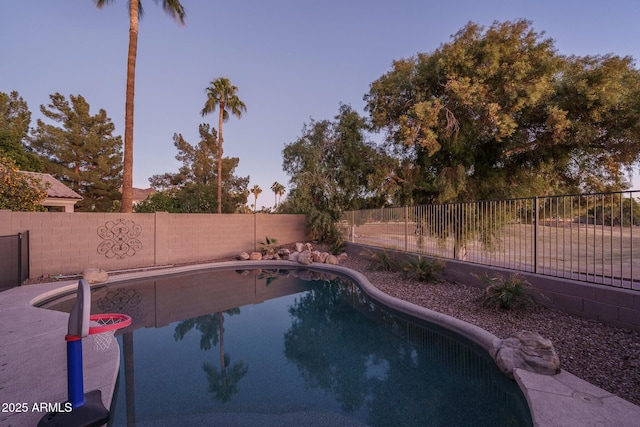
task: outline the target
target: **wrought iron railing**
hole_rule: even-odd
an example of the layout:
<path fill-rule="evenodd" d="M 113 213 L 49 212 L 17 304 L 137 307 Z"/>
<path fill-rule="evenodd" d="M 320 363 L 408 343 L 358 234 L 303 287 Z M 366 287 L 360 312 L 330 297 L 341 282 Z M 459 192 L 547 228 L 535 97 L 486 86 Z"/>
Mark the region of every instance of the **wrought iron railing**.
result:
<path fill-rule="evenodd" d="M 639 191 L 553 196 L 465 203 L 386 208 L 345 212 L 339 224 L 347 241 L 363 244 L 470 262 L 624 288 L 640 290 L 640 227 L 640 204 L 637 199 Z"/>

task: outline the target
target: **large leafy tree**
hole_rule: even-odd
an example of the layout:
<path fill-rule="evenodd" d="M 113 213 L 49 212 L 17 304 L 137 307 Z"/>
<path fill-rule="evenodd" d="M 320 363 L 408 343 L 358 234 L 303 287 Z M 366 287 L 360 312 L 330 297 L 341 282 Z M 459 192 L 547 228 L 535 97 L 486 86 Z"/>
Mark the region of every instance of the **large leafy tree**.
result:
<path fill-rule="evenodd" d="M 0 209 L 6 209 L 14 211 L 44 211 L 45 209 L 41 204 L 47 195 L 46 189 L 40 180 L 26 174 L 21 173 L 13 160 L 0 155 Z"/>
<path fill-rule="evenodd" d="M 70 102 L 62 95 L 58 93 L 50 95 L 50 105 L 41 105 L 41 113 L 54 124 L 47 123 L 39 119 L 36 128 L 32 131 L 31 146 L 36 154 L 42 158 L 44 171 L 51 174 L 85 198 L 78 203 L 76 209 L 82 211 L 98 210 L 107 211 L 113 209 L 114 201 L 119 200 L 122 180 L 122 141 L 120 136 L 113 136 L 114 126 L 104 109 L 100 109 L 96 115 L 90 114 L 90 106 L 81 95 L 70 95 Z"/>
<path fill-rule="evenodd" d="M 612 55 L 591 57 L 568 57 L 566 67 L 558 83 L 554 100 L 562 111 L 566 111 L 566 117 L 570 124 L 564 133 L 568 154 L 562 153 L 565 157 L 568 167 L 563 171 L 562 179 L 580 190 L 587 190 L 599 192 L 616 191 L 628 188 L 627 178 L 630 174 L 632 165 L 638 160 L 640 149 L 640 72 L 634 68 L 633 59 L 629 57 L 622 58 Z"/>
<path fill-rule="evenodd" d="M 9 95 L 0 91 L 0 154 L 8 158 L 12 159 L 20 170 L 33 171 L 40 171 L 42 167 L 40 159 L 32 153 L 27 143 L 30 127 L 31 117 L 31 113 L 28 108 L 27 102 L 21 97 L 17 91 L 12 91 Z"/>
<path fill-rule="evenodd" d="M 227 122 L 230 113 L 239 118 L 246 112 L 246 105 L 238 98 L 237 94 L 238 88 L 232 84 L 228 78 L 221 77 L 210 82 L 210 86 L 206 89 L 207 99 L 201 113 L 203 117 L 208 114 L 214 112 L 217 108 L 219 112 L 218 129 L 218 185 L 217 189 L 218 201 L 218 213 L 221 213 L 222 201 L 221 203 L 222 193 L 222 172 L 223 138 L 223 122 Z"/>
<path fill-rule="evenodd" d="M 552 41 L 535 32 L 528 21 L 520 20 L 515 22 L 495 23 L 487 29 L 471 22 L 434 52 L 395 61 L 392 70 L 374 82 L 365 98 L 374 128 L 386 130 L 388 144 L 398 152 L 399 166 L 394 177 L 404 183 L 403 202 L 446 202 L 524 196 L 545 193 L 594 189 L 593 182 L 610 182 L 609 188 L 625 186 L 620 173 L 623 162 L 629 165 L 638 159 L 640 136 L 638 100 L 640 93 L 638 71 L 632 68 L 630 60 L 610 56 L 594 58 L 566 58 L 557 54 Z"/>
<path fill-rule="evenodd" d="M 134 95 L 138 37 L 138 29 L 139 19 L 144 14 L 140 0 L 129 0 L 129 17 L 130 23 L 127 68 L 125 112 L 124 160 L 121 212 L 126 213 L 132 212 L 132 188 L 133 166 L 133 140 L 134 118 Z M 180 24 L 184 24 L 184 20 L 186 16 L 186 11 L 179 0 L 162 0 L 162 6 L 164 11 Z M 98 8 L 101 8 L 115 0 L 94 0 Z M 160 0 L 153 0 L 158 4 Z"/>
<path fill-rule="evenodd" d="M 367 139 L 367 125 L 365 120 L 349 106 L 343 104 L 334 120 L 313 121 L 303 127 L 302 136 L 296 141 L 287 145 L 283 151 L 283 169 L 290 175 L 290 188 L 288 200 L 281 204 L 281 211 L 308 214 L 313 238 L 331 240 L 334 236 L 334 225 L 344 210 L 384 206 L 387 201 L 386 184 L 392 162 L 388 156 Z"/>
<path fill-rule="evenodd" d="M 147 212 L 161 210 L 166 210 L 172 212 L 202 212 L 211 213 L 215 212 L 234 213 L 247 202 L 249 177 L 237 177 L 234 173 L 239 162 L 239 158 L 221 158 L 222 166 L 218 168 L 218 145 L 216 131 L 207 124 L 201 124 L 199 128 L 200 140 L 198 144 L 194 146 L 190 144 L 179 134 L 174 134 L 174 144 L 178 152 L 175 158 L 183 163 L 177 173 L 166 173 L 153 176 L 149 179 L 152 187 L 161 191 L 155 194 L 146 202 L 136 206 L 136 212 Z M 222 181 L 223 197 L 219 198 L 217 192 L 218 170 L 222 172 Z M 222 203 L 220 209 L 217 203 Z"/>

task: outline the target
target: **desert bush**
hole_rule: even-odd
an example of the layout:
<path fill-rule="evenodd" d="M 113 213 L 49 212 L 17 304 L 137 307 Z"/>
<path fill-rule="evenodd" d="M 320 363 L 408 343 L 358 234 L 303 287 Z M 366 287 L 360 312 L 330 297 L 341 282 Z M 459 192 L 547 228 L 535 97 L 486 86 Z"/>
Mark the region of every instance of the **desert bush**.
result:
<path fill-rule="evenodd" d="M 444 262 L 438 259 L 424 258 L 418 255 L 418 258 L 412 259 L 406 262 L 402 267 L 405 277 L 409 277 L 424 282 L 436 283 L 441 280 L 439 274 L 444 268 Z"/>
<path fill-rule="evenodd" d="M 268 253 L 273 253 L 278 247 L 277 241 L 275 238 L 269 237 L 268 238 L 266 235 L 264 243 L 263 241 L 259 242 L 260 246 L 260 252 L 264 255 Z"/>
<path fill-rule="evenodd" d="M 501 276 L 490 277 L 486 274 L 480 277 L 487 286 L 484 295 L 481 300 L 482 307 L 491 308 L 496 310 L 503 309 L 509 310 L 514 309 L 527 309 L 535 307 L 536 303 L 532 295 L 533 291 L 531 286 L 527 281 L 516 274 L 511 275 L 508 279 L 504 280 Z"/>
<path fill-rule="evenodd" d="M 370 262 L 368 268 L 369 270 L 382 271 L 399 271 L 401 267 L 401 263 L 397 258 L 390 254 L 385 250 L 380 251 L 369 251 L 369 258 Z"/>

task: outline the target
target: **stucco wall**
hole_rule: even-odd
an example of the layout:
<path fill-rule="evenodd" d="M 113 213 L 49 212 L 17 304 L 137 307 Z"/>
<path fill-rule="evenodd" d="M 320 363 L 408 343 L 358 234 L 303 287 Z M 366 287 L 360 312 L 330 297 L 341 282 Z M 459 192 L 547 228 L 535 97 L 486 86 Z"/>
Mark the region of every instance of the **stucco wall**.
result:
<path fill-rule="evenodd" d="M 236 214 L 171 214 L 164 212 L 145 214 L 25 212 L 0 211 L 0 235 L 10 235 L 29 230 L 30 236 L 30 278 L 45 276 L 75 274 L 86 268 L 102 268 L 108 271 L 208 260 L 238 255 L 241 251 L 253 251 L 266 236 L 276 238 L 281 245 L 306 240 L 306 217 L 302 215 Z"/>

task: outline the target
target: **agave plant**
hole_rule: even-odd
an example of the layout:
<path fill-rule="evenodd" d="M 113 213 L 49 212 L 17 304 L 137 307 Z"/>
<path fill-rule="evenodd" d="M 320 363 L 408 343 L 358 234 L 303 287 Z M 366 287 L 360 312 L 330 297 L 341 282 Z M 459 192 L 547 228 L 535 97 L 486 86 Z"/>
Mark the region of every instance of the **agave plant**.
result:
<path fill-rule="evenodd" d="M 370 251 L 369 255 L 370 261 L 368 268 L 369 270 L 384 271 L 396 271 L 400 270 L 400 262 L 393 256 L 389 254 L 385 249 L 381 251 Z"/>
<path fill-rule="evenodd" d="M 278 246 L 277 245 L 277 240 L 274 238 L 266 236 L 264 243 L 263 241 L 259 242 L 260 246 L 260 250 L 263 255 L 266 254 L 275 252 Z"/>
<path fill-rule="evenodd" d="M 520 308 L 527 309 L 535 307 L 536 303 L 532 293 L 532 287 L 527 281 L 516 274 L 511 275 L 506 281 L 501 276 L 491 277 L 485 274 L 481 278 L 487 286 L 482 301 L 482 306 L 490 308 L 511 310 Z"/>
<path fill-rule="evenodd" d="M 444 269 L 444 264 L 441 260 L 428 258 L 423 258 L 422 256 L 418 256 L 418 258 L 412 259 L 406 262 L 402 268 L 405 276 L 421 281 L 433 283 L 436 283 L 440 281 L 439 273 Z"/>

